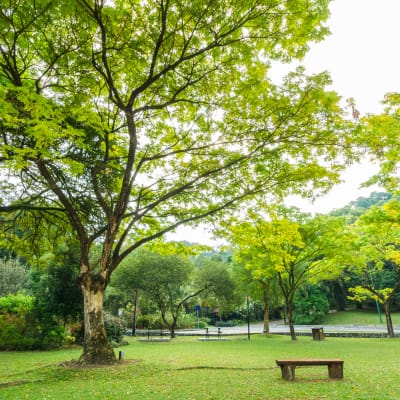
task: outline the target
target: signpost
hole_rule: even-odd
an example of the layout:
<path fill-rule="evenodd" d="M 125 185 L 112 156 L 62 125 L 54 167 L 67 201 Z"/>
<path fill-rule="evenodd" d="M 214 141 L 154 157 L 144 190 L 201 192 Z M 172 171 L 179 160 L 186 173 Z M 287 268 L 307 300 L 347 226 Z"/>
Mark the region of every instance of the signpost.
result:
<path fill-rule="evenodd" d="M 249 295 L 246 296 L 247 313 L 247 321 L 248 335 L 248 339 L 250 342 L 250 315 L 249 300 L 249 298 L 250 300 Z"/>
<path fill-rule="evenodd" d="M 201 309 L 200 305 L 196 305 L 195 308 L 196 310 L 197 322 L 198 330 L 199 328 L 199 317 L 200 309 Z"/>

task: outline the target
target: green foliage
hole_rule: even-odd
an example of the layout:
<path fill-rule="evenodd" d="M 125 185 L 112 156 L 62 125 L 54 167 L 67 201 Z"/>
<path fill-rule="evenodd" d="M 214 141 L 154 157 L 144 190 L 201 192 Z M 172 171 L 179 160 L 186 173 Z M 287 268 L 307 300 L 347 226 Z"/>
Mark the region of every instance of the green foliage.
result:
<path fill-rule="evenodd" d="M 294 301 L 293 319 L 296 324 L 319 324 L 328 313 L 329 309 L 329 303 L 326 292 L 318 285 L 313 285 L 304 287 L 297 291 Z"/>
<path fill-rule="evenodd" d="M 0 297 L 8 296 L 6 295 L 11 294 L 15 294 L 22 291 L 27 291 L 30 287 L 31 282 L 30 281 L 29 269 L 26 265 L 22 264 L 18 258 L 0 258 Z"/>
<path fill-rule="evenodd" d="M 352 236 L 346 227 L 344 218 L 318 215 L 312 218 L 308 215 L 301 213 L 296 209 L 274 208 L 269 209 L 269 219 L 254 212 L 249 212 L 246 220 L 238 222 L 230 227 L 232 241 L 235 251 L 235 258 L 250 270 L 254 279 L 269 284 L 275 281 L 275 286 L 279 287 L 285 302 L 286 313 L 291 331 L 292 340 L 295 339 L 293 306 L 296 293 L 301 287 L 307 284 L 315 284 L 320 281 L 337 278 L 345 266 L 352 258 Z M 270 291 L 265 289 L 264 298 L 264 303 L 269 305 Z M 299 314 L 305 314 L 305 309 Z M 310 309 L 309 313 L 316 313 Z"/>
<path fill-rule="evenodd" d="M 107 333 L 107 335 L 110 341 L 116 343 L 116 344 L 121 343 L 124 335 L 125 335 L 126 329 L 123 324 L 120 318 L 111 315 L 106 313 L 105 316 L 104 320 Z"/>
<path fill-rule="evenodd" d="M 35 298 L 31 296 L 26 296 L 20 294 L 16 295 L 9 295 L 0 299 L 0 350 L 18 350 L 41 349 L 47 349 L 59 347 L 64 344 L 69 340 L 64 328 L 48 321 L 43 322 L 38 318 L 35 306 Z"/>
<path fill-rule="evenodd" d="M 189 329 L 198 328 L 200 329 L 205 328 L 209 325 L 210 321 L 210 319 L 206 317 L 201 317 L 197 318 L 196 314 L 192 313 L 184 313 L 179 316 L 177 327 L 180 329 Z"/>
<path fill-rule="evenodd" d="M 141 329 L 150 329 L 148 330 L 155 329 L 159 329 L 163 326 L 162 321 L 159 315 L 151 314 L 142 314 L 138 316 L 137 321 L 137 327 Z"/>
<path fill-rule="evenodd" d="M 400 93 L 387 93 L 383 101 L 385 107 L 384 112 L 379 115 L 370 115 L 362 120 L 362 125 L 364 129 L 359 132 L 357 139 L 368 149 L 374 160 L 378 161 L 380 165 L 380 172 L 370 179 L 369 184 L 379 183 L 386 188 L 389 192 L 398 194 L 400 189 L 400 182 L 398 173 L 398 169 L 400 161 L 400 118 Z"/>
<path fill-rule="evenodd" d="M 28 226 L 19 239 L 19 246 L 30 241 L 30 251 L 47 263 L 51 247 L 36 245 L 46 231 L 57 244 L 60 231 L 72 232 L 79 241 L 80 281 L 85 294 L 104 292 L 113 272 L 131 252 L 181 225 L 212 217 L 225 209 L 232 210 L 240 202 L 263 192 L 276 199 L 291 193 L 308 195 L 316 190 L 325 191 L 338 179 L 340 171 L 352 156 L 351 139 L 352 124 L 343 119 L 338 95 L 325 89 L 331 82 L 326 72 L 309 77 L 301 67 L 286 77 L 280 87 L 269 78 L 271 61 L 287 61 L 304 56 L 310 42 L 322 40 L 329 30 L 323 25 L 329 14 L 328 1 L 322 0 L 265 1 L 176 1 L 116 2 L 71 0 L 67 2 L 11 0 L 1 5 L 0 34 L 0 174 L 10 178 L 2 184 L 0 210 L 9 226 Z M 88 349 L 98 342 L 97 332 L 87 327 L 94 337 L 87 335 Z M 102 251 L 99 258 L 89 257 L 99 245 Z"/>
<path fill-rule="evenodd" d="M 66 263 L 61 265 L 56 265 L 53 263 L 45 270 L 38 269 L 33 272 L 33 291 L 35 295 L 35 308 L 40 318 L 44 321 L 49 320 L 59 321 L 64 325 L 70 322 L 74 322 L 83 318 L 83 302 L 82 293 L 77 283 L 77 266 Z"/>
<path fill-rule="evenodd" d="M 373 192 L 367 197 L 360 197 L 350 203 L 344 207 L 331 211 L 329 215 L 336 216 L 346 216 L 350 222 L 355 222 L 355 220 L 366 212 L 370 208 L 374 206 L 380 206 L 390 200 L 393 194 L 383 192 Z"/>
<path fill-rule="evenodd" d="M 0 297 L 0 313 L 2 314 L 6 313 L 15 314 L 19 314 L 28 313 L 32 311 L 34 303 L 35 298 L 32 296 L 21 294 L 10 294 L 4 297 Z"/>
<path fill-rule="evenodd" d="M 200 256 L 195 261 L 196 267 L 196 273 L 194 279 L 195 287 L 204 287 L 205 291 L 200 296 L 203 301 L 214 303 L 223 309 L 232 309 L 238 300 L 235 291 L 235 283 L 232 278 L 229 266 L 226 262 L 216 259 L 213 257 Z"/>
<path fill-rule="evenodd" d="M 35 324 L 32 315 L 34 301 L 33 297 L 20 294 L 14 295 L 13 294 L 0 298 L 0 350 L 24 350 L 37 348 L 37 341 L 34 336 L 35 334 Z"/>
<path fill-rule="evenodd" d="M 397 198 L 393 198 L 382 205 L 372 207 L 357 220 L 353 227 L 359 237 L 355 247 L 357 254 L 356 262 L 353 269 L 363 278 L 359 285 L 353 291 L 354 299 L 361 301 L 368 296 L 384 304 L 392 299 L 396 293 L 400 288 L 399 270 L 400 262 L 400 253 L 399 249 L 400 241 L 399 229 L 400 225 L 400 203 Z"/>

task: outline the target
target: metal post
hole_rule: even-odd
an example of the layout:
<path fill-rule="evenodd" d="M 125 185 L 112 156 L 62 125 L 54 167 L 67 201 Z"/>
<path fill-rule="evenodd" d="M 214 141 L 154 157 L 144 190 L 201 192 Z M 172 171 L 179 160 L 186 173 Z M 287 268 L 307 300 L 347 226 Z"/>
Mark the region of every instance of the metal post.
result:
<path fill-rule="evenodd" d="M 134 295 L 134 312 L 133 317 L 132 332 L 132 336 L 136 336 L 136 332 L 137 314 L 137 302 L 138 292 L 139 291 L 135 290 Z"/>
<path fill-rule="evenodd" d="M 248 339 L 250 342 L 250 316 L 249 301 L 249 297 L 247 294 L 246 298 L 247 308 L 247 317 L 248 333 Z"/>
<path fill-rule="evenodd" d="M 376 301 L 376 306 L 380 322 L 381 323 L 383 323 L 382 316 L 382 314 L 379 302 L 376 299 L 375 303 Z"/>

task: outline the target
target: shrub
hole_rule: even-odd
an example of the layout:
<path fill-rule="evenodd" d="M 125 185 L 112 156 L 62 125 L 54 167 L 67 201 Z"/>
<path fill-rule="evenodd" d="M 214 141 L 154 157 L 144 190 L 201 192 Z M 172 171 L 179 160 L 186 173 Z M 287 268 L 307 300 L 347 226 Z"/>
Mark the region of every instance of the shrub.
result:
<path fill-rule="evenodd" d="M 177 325 L 178 330 L 179 329 L 188 329 L 192 328 L 197 327 L 197 319 L 195 315 L 193 314 L 186 314 L 182 313 L 179 317 Z"/>
<path fill-rule="evenodd" d="M 295 297 L 293 318 L 296 324 L 315 324 L 320 323 L 329 310 L 329 302 L 326 294 L 318 285 L 306 287 L 299 291 Z"/>
<path fill-rule="evenodd" d="M 125 333 L 125 328 L 120 318 L 111 315 L 107 313 L 106 313 L 104 317 L 105 326 L 108 338 L 112 342 L 118 343 L 122 342 L 123 336 Z"/>
<path fill-rule="evenodd" d="M 4 297 L 0 297 L 0 314 L 10 313 L 13 314 L 26 313 L 32 311 L 35 298 L 32 296 L 25 295 L 18 293 L 20 294 L 10 294 Z"/>
<path fill-rule="evenodd" d="M 229 320 L 227 321 L 217 321 L 215 322 L 215 326 L 220 327 L 231 327 L 236 326 L 241 322 L 237 320 Z"/>
<path fill-rule="evenodd" d="M 137 327 L 140 329 L 159 329 L 163 326 L 160 315 L 150 314 L 145 314 L 143 315 L 139 315 L 137 319 Z"/>
<path fill-rule="evenodd" d="M 70 329 L 70 335 L 73 339 L 74 342 L 78 344 L 82 344 L 84 339 L 84 323 L 85 322 L 81 321 L 70 326 L 69 331 Z"/>
<path fill-rule="evenodd" d="M 35 303 L 34 297 L 19 294 L 15 295 L 9 295 L 0 299 L 0 350 L 18 350 L 49 349 L 59 347 L 63 345 L 67 339 L 66 331 L 54 321 L 50 320 L 43 322 L 37 315 L 37 311 L 34 307 Z"/>

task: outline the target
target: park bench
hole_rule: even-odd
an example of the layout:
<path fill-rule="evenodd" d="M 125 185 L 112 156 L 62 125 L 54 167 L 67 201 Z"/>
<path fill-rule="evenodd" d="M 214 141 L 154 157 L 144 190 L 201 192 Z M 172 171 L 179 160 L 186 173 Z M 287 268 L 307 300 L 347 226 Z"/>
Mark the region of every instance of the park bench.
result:
<path fill-rule="evenodd" d="M 209 328 L 205 328 L 205 334 L 206 340 L 209 340 L 210 338 L 210 336 L 217 336 L 218 340 L 221 340 L 222 331 L 220 327 L 218 327 L 217 331 L 210 331 Z"/>
<path fill-rule="evenodd" d="M 298 366 L 317 366 L 324 365 L 328 366 L 328 374 L 331 379 L 343 379 L 343 367 L 344 361 L 339 359 L 286 359 L 284 360 L 276 360 L 277 365 L 280 366 L 282 374 L 282 378 L 288 380 L 295 380 L 295 368 Z"/>

